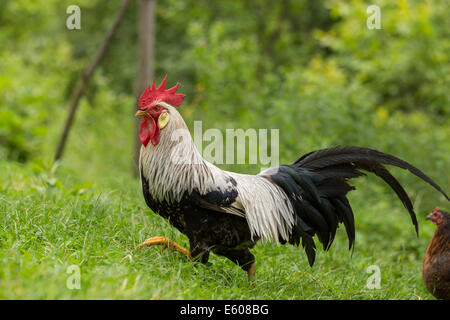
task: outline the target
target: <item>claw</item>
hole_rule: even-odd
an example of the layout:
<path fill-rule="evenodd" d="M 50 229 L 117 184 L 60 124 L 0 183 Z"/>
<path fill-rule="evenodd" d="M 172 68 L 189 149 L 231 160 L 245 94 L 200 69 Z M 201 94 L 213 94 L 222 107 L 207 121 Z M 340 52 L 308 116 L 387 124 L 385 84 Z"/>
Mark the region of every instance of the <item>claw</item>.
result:
<path fill-rule="evenodd" d="M 153 237 L 146 240 L 142 243 L 138 245 L 135 249 L 146 246 L 162 245 L 161 252 L 167 248 L 177 251 L 181 253 L 190 259 L 191 259 L 190 251 L 173 241 L 166 237 L 162 237 L 161 236 L 157 237 Z"/>

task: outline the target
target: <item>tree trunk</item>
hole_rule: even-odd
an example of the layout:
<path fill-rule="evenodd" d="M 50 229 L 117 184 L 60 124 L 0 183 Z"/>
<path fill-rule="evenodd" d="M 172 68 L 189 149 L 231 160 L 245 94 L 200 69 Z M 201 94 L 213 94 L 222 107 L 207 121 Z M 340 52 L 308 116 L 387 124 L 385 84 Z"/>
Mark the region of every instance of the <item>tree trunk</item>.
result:
<path fill-rule="evenodd" d="M 150 83 L 152 82 L 154 69 L 154 48 L 155 26 L 155 18 L 156 0 L 139 0 L 138 13 L 138 59 L 139 63 L 138 67 L 136 84 L 135 86 L 136 90 L 135 94 L 137 102 L 141 94 Z M 136 119 L 135 123 L 134 146 L 133 173 L 137 178 L 139 171 L 139 156 L 141 144 L 142 144 L 138 137 L 140 126 L 140 119 Z M 137 108 L 137 103 L 132 107 L 135 112 Z"/>

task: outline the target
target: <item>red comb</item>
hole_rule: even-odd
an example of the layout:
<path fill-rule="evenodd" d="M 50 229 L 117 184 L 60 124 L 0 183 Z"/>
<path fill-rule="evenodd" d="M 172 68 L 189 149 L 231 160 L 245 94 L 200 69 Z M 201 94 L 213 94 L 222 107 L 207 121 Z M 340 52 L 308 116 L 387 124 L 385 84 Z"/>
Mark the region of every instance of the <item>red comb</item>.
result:
<path fill-rule="evenodd" d="M 157 101 L 163 101 L 168 103 L 174 106 L 179 106 L 183 104 L 185 95 L 183 94 L 176 94 L 177 88 L 178 90 L 179 82 L 173 87 L 169 89 L 165 90 L 166 84 L 167 75 L 166 75 L 158 88 L 156 88 L 155 83 L 155 78 L 150 88 L 150 84 L 147 89 L 143 92 L 139 99 L 138 108 L 143 109 L 147 108 L 152 102 Z"/>
<path fill-rule="evenodd" d="M 438 211 L 439 211 L 439 207 L 438 206 L 436 207 L 435 208 L 432 213 L 434 214 L 435 213 Z"/>

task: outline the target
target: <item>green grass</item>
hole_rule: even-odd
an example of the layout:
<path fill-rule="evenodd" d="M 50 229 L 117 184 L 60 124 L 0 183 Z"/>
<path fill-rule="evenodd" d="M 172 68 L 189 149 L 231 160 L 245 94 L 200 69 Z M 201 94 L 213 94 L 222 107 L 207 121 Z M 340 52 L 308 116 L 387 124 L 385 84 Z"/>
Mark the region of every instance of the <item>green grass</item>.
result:
<path fill-rule="evenodd" d="M 366 192 L 358 191 L 350 198 L 356 213 L 357 238 L 353 257 L 348 250 L 344 228 L 340 229 L 330 252 L 319 251 L 314 268 L 309 268 L 303 250 L 294 246 L 258 245 L 253 250 L 257 260 L 257 280 L 254 289 L 248 286 L 246 273 L 224 258 L 212 255 L 208 266 L 192 263 L 179 254 L 160 250 L 156 247 L 133 251 L 136 245 L 150 236 L 165 235 L 183 245 L 188 246 L 187 238 L 146 207 L 141 194 L 139 181 L 129 178 L 111 175 L 94 184 L 87 184 L 62 169 L 45 169 L 36 164 L 22 165 L 0 162 L 0 299 L 433 299 L 422 284 L 421 267 L 424 252 L 434 228 L 423 220 L 424 209 L 420 217 L 420 238 L 416 237 L 407 213 L 396 199 L 385 192 L 380 183 L 369 183 L 372 187 Z M 370 275 L 365 271 L 369 265 L 378 265 L 381 271 L 381 289 L 366 289 L 366 282 Z M 66 269 L 72 265 L 79 265 L 81 273 L 81 289 L 68 290 L 66 283 L 69 276 Z"/>

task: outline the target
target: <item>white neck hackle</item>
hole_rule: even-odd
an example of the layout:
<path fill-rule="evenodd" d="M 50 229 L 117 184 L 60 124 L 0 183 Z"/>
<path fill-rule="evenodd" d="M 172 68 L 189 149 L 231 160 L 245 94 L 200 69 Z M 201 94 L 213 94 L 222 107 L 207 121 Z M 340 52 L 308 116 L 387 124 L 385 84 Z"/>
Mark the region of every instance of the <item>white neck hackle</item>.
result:
<path fill-rule="evenodd" d="M 204 194 L 216 188 L 226 190 L 224 172 L 203 159 L 201 155 L 197 150 L 184 120 L 176 109 L 172 106 L 163 102 L 158 103 L 167 109 L 170 117 L 168 124 L 161 131 L 159 144 L 155 145 L 149 144 L 145 147 L 142 144 L 140 156 L 140 168 L 145 176 L 149 181 L 151 195 L 156 199 L 160 201 L 165 200 L 170 203 L 180 201 L 185 192 L 191 193 L 194 189 L 201 193 L 199 194 Z"/>

